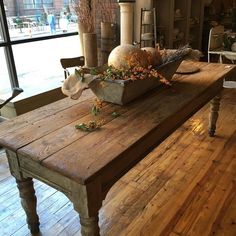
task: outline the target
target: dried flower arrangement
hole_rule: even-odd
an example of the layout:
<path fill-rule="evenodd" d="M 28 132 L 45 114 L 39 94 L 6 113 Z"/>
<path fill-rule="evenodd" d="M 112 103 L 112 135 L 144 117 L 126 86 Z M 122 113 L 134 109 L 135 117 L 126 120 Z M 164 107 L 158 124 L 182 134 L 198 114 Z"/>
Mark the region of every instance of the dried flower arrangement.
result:
<path fill-rule="evenodd" d="M 81 67 L 77 72 L 78 81 L 72 81 L 73 78 L 68 77 L 62 86 L 68 87 L 66 95 L 71 97 L 75 95 L 81 95 L 84 85 L 88 86 L 95 94 L 97 98 L 91 109 L 91 113 L 94 117 L 87 123 L 83 123 L 76 125 L 76 128 L 87 132 L 91 132 L 100 128 L 104 123 L 105 115 L 102 120 L 99 115 L 105 102 L 109 102 L 121 105 L 131 101 L 149 90 L 154 88 L 160 85 L 160 83 L 170 86 L 171 84 L 170 80 L 181 62 L 185 58 L 194 59 L 199 58 L 200 52 L 196 50 L 193 50 L 187 45 L 177 50 L 161 50 L 158 55 L 156 49 L 148 50 L 149 51 L 138 49 L 131 45 L 126 45 L 124 52 L 123 57 L 119 54 L 115 54 L 117 60 L 110 60 L 108 68 L 102 67 L 94 69 L 84 68 Z M 115 52 L 122 52 L 121 48 L 125 45 L 121 45 L 112 51 Z M 116 117 L 120 116 L 119 112 L 113 111 L 111 114 L 112 117 Z M 71 86 L 66 86 L 67 83 L 68 85 L 71 79 Z M 127 49 L 131 49 L 128 53 Z M 154 64 L 158 61 L 158 64 Z"/>
<path fill-rule="evenodd" d="M 95 11 L 94 2 L 91 0 L 74 0 L 73 5 L 73 7 L 78 17 L 78 23 L 80 23 L 84 25 L 88 32 L 94 32 L 95 28 Z"/>
<path fill-rule="evenodd" d="M 107 69 L 100 73 L 99 76 L 102 80 L 133 80 L 131 81 L 142 79 L 140 80 L 151 78 L 155 78 L 159 79 L 159 81 L 166 84 L 170 84 L 170 82 L 163 76 L 159 73 L 157 69 L 153 66 L 152 61 L 152 54 L 149 52 L 144 50 L 140 50 L 138 51 L 132 51 L 128 53 L 125 57 L 125 60 L 127 65 L 123 68 L 117 68 L 112 65 L 109 65 Z"/>
<path fill-rule="evenodd" d="M 108 69 L 98 76 L 103 80 L 131 80 L 133 81 L 141 79 L 140 80 L 151 78 L 155 78 L 159 80 L 162 83 L 169 85 L 172 84 L 167 79 L 158 72 L 154 67 L 150 65 L 148 68 L 145 68 L 141 66 L 135 66 L 125 70 L 118 70 L 111 66 L 108 67 Z"/>

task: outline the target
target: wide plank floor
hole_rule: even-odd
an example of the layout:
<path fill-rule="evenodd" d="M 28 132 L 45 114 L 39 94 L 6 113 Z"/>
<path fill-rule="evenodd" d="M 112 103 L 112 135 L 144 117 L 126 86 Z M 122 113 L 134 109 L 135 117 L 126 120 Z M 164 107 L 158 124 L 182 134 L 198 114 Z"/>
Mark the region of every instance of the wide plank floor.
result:
<path fill-rule="evenodd" d="M 202 109 L 134 168 L 117 182 L 108 194 L 100 211 L 100 219 L 101 235 L 114 236 L 121 236 L 125 235 L 134 236 L 141 235 L 154 236 L 165 235 L 178 236 L 193 235 L 197 236 L 212 235 L 236 236 L 236 89 L 224 89 L 216 137 L 211 139 L 207 134 L 208 114 L 209 104 Z M 42 183 L 35 181 L 36 194 L 38 199 L 38 212 L 41 224 L 41 236 L 65 236 L 80 235 L 80 226 L 79 219 L 71 204 L 63 194 Z M 11 176 L 4 151 L 0 149 L 0 235 L 5 236 L 11 235 L 18 236 L 30 235 L 25 220 L 25 216 L 20 204 L 17 188 L 14 180 Z"/>

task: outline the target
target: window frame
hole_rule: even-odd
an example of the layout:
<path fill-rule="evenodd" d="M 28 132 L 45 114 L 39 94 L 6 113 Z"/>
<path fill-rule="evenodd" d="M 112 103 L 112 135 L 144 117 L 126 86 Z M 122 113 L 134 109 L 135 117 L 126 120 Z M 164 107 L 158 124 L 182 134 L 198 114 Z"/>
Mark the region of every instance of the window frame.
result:
<path fill-rule="evenodd" d="M 20 87 L 16 69 L 14 57 L 12 47 L 14 45 L 39 41 L 52 39 L 66 37 L 71 36 L 78 35 L 78 32 L 72 32 L 60 34 L 50 35 L 32 38 L 21 39 L 11 40 L 8 27 L 6 14 L 5 11 L 4 4 L 4 0 L 0 0 L 0 19 L 2 23 L 1 27 L 3 36 L 3 42 L 0 41 L 0 48 L 4 48 L 5 57 L 8 71 L 10 80 L 11 87 L 12 89 L 15 87 Z"/>

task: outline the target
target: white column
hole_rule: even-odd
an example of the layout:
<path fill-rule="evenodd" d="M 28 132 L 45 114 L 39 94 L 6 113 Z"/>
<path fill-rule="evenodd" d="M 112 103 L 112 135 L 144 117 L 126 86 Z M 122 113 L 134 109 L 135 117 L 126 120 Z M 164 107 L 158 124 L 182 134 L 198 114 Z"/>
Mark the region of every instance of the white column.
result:
<path fill-rule="evenodd" d="M 132 44 L 133 42 L 133 33 L 134 29 L 133 28 L 133 22 L 134 6 L 134 2 L 119 2 L 120 8 L 120 41 L 121 45 L 124 44 Z"/>

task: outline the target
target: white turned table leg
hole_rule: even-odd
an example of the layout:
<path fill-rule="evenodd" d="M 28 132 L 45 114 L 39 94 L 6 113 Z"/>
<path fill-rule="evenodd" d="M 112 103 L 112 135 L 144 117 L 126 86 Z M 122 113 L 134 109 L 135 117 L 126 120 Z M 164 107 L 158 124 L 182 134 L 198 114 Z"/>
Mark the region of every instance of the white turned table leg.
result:
<path fill-rule="evenodd" d="M 25 211 L 27 218 L 28 227 L 30 230 L 32 234 L 38 233 L 39 231 L 39 218 L 37 214 L 36 207 L 37 203 L 37 199 L 35 195 L 35 190 L 34 190 L 32 178 L 29 178 L 25 179 L 16 179 L 18 190 L 19 188 L 20 199 L 21 197 L 21 202 L 22 206 Z"/>
<path fill-rule="evenodd" d="M 209 128 L 208 132 L 210 137 L 213 137 L 215 134 L 216 126 L 217 118 L 218 120 L 219 111 L 221 96 L 220 94 L 218 95 L 211 100 L 210 105 L 209 123 Z"/>
<path fill-rule="evenodd" d="M 84 236 L 98 236 L 100 235 L 99 230 L 100 232 L 99 228 L 98 223 L 99 220 L 98 215 L 94 217 L 91 217 L 87 218 L 80 216 L 81 232 L 81 234 Z"/>
<path fill-rule="evenodd" d="M 81 232 L 82 236 L 98 236 L 100 235 L 99 222 L 99 216 L 98 218 L 100 207 L 101 209 L 103 199 L 102 196 L 101 188 L 100 179 L 86 185 L 78 185 L 74 192 L 70 193 L 72 194 L 67 195 L 70 200 L 72 201 L 74 208 L 78 213 L 80 218 L 81 230 Z"/>

